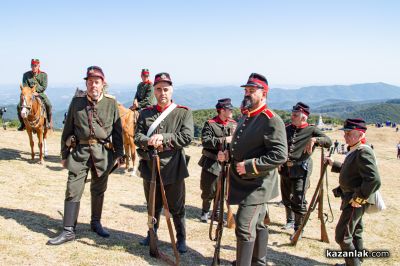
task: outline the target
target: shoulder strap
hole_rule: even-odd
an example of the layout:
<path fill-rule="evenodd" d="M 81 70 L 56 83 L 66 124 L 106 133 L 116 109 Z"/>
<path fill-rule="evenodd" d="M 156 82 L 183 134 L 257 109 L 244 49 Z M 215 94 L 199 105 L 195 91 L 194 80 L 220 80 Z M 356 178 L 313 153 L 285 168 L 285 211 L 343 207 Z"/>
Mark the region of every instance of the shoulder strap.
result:
<path fill-rule="evenodd" d="M 160 123 L 177 107 L 177 104 L 173 103 L 167 108 L 167 109 L 163 111 L 161 115 L 154 121 L 148 130 L 146 135 L 148 136 L 146 137 L 150 137 L 151 135 Z"/>

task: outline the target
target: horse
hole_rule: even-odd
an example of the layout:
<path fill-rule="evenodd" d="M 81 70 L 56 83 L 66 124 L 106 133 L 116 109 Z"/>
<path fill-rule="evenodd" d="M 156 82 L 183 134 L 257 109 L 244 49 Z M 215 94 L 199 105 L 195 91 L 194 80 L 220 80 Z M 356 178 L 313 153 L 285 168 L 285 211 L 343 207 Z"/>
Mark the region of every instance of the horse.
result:
<path fill-rule="evenodd" d="M 47 138 L 46 115 L 45 109 L 41 99 L 36 92 L 36 85 L 32 88 L 25 86 L 20 85 L 21 93 L 20 97 L 21 111 L 21 116 L 23 119 L 29 138 L 31 150 L 31 159 L 34 160 L 35 153 L 34 152 L 34 147 L 33 134 L 37 134 L 38 139 L 39 155 L 39 164 L 43 164 L 43 149 L 45 159 L 48 155 L 46 139 Z M 44 149 L 42 148 L 44 143 Z"/>
<path fill-rule="evenodd" d="M 136 150 L 135 152 L 136 147 L 134 143 L 134 136 L 135 126 L 139 115 L 139 111 L 134 111 L 125 107 L 121 104 L 118 104 L 119 113 L 123 131 L 123 135 L 124 149 L 126 157 L 126 170 L 131 171 L 134 175 L 134 167 L 136 155 Z M 132 168 L 128 167 L 130 166 L 129 160 L 133 161 L 132 162 Z"/>

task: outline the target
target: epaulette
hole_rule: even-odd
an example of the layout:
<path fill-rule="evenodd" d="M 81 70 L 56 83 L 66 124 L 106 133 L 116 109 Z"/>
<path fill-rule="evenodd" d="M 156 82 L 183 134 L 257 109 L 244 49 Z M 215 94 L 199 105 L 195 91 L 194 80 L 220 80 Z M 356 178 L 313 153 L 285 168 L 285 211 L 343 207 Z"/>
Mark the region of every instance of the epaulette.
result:
<path fill-rule="evenodd" d="M 111 98 L 112 99 L 116 99 L 115 96 L 108 94 L 104 94 L 104 97 Z"/>
<path fill-rule="evenodd" d="M 187 110 L 189 110 L 189 108 L 185 106 L 179 105 L 176 106 L 179 108 L 183 108 Z"/>
<path fill-rule="evenodd" d="M 263 110 L 262 113 L 268 117 L 270 119 L 274 117 L 275 116 L 274 113 L 269 109 L 267 108 Z"/>
<path fill-rule="evenodd" d="M 74 98 L 75 97 L 85 97 L 87 96 L 87 92 L 79 89 L 78 87 L 75 92 Z"/>

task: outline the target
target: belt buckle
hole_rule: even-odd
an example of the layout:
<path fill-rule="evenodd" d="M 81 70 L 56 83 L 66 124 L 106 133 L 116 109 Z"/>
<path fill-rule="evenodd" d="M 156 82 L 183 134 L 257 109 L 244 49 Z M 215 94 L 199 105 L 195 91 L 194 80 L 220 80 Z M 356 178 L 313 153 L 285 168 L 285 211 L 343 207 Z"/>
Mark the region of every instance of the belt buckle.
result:
<path fill-rule="evenodd" d="M 97 143 L 97 140 L 95 139 L 89 139 L 88 142 L 89 145 L 93 145 Z"/>
<path fill-rule="evenodd" d="M 287 161 L 287 163 L 286 163 L 288 167 L 291 167 L 295 164 L 291 161 Z"/>

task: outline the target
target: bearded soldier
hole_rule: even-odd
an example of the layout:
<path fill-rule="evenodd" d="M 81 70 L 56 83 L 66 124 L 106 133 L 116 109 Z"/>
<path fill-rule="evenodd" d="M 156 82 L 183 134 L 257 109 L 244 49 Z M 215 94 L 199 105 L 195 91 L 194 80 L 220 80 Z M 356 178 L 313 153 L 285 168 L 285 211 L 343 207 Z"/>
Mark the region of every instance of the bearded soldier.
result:
<path fill-rule="evenodd" d="M 233 136 L 229 152 L 218 152 L 219 161 L 229 161 L 231 165 L 230 170 L 230 191 L 228 197 L 228 203 L 232 205 L 239 205 L 236 217 L 236 227 L 235 232 L 237 240 L 236 259 L 235 265 L 266 265 L 268 234 L 268 229 L 264 222 L 264 218 L 267 212 L 266 203 L 279 195 L 277 167 L 285 162 L 287 158 L 287 150 L 285 126 L 281 118 L 274 112 L 268 108 L 265 101 L 269 90 L 267 79 L 262 75 L 252 72 L 246 84 L 241 86 L 245 88 L 245 95 L 242 106 L 244 116 L 239 120 L 237 128 Z"/>
<path fill-rule="evenodd" d="M 102 69 L 97 66 L 92 66 L 87 69 L 86 82 L 87 92 L 78 94 L 72 100 L 67 115 L 61 139 L 61 165 L 69 170 L 64 206 L 63 229 L 60 235 L 48 241 L 49 245 L 58 245 L 75 239 L 75 230 L 80 206 L 80 202 L 89 170 L 92 176 L 90 185 L 91 195 L 91 230 L 95 232 L 102 237 L 108 237 L 110 233 L 102 227 L 101 218 L 104 199 L 104 194 L 106 190 L 109 172 L 117 161 L 118 166 L 123 165 L 123 151 L 122 128 L 119 116 L 117 102 L 114 97 L 103 93 L 105 78 Z"/>

